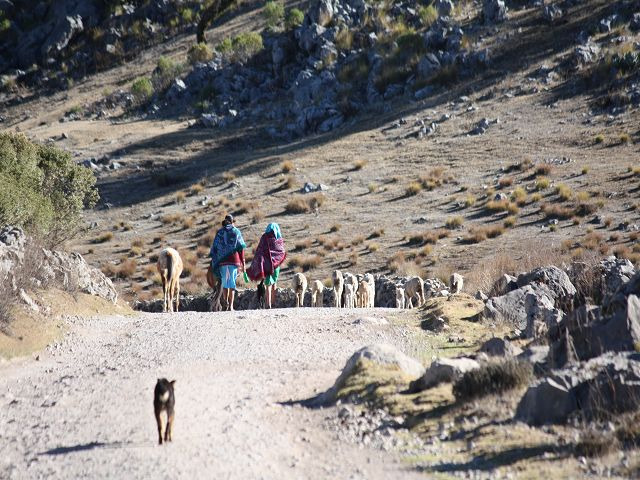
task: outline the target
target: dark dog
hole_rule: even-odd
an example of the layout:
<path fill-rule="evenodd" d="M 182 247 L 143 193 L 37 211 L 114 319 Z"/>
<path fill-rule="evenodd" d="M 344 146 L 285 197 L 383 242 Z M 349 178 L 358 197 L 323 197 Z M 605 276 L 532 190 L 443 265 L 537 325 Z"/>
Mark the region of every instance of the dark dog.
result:
<path fill-rule="evenodd" d="M 175 403 L 174 388 L 175 380 L 169 381 L 165 378 L 158 379 L 154 391 L 154 411 L 157 424 L 159 444 L 163 444 L 163 421 L 161 415 L 164 410 L 166 412 L 167 420 L 166 428 L 164 434 L 164 441 L 172 441 L 172 430 L 174 418 L 174 409 Z"/>
<path fill-rule="evenodd" d="M 258 306 L 259 309 L 265 309 L 266 307 L 266 288 L 264 284 L 264 280 L 257 285 L 257 289 L 256 293 Z"/>

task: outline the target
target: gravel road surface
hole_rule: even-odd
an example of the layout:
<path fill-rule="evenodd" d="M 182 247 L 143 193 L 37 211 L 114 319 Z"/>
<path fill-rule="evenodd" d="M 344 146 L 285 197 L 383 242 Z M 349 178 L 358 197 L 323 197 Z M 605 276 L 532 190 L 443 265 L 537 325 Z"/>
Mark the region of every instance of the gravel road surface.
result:
<path fill-rule="evenodd" d="M 394 454 L 337 440 L 337 434 L 326 427 L 326 416 L 335 414 L 336 407 L 314 410 L 285 403 L 309 398 L 331 386 L 345 362 L 356 349 L 373 342 L 388 342 L 406 351 L 409 347 L 408 334 L 403 328 L 368 320 L 365 316 L 384 317 L 384 309 L 349 311 L 306 308 L 226 313 L 141 314 L 134 317 L 69 318 L 69 332 L 62 341 L 41 352 L 38 361 L 30 358 L 0 364 L 0 478 L 165 478 L 270 479 L 331 478 L 339 479 L 420 478 Z M 176 418 L 172 443 L 158 447 L 152 403 L 154 385 L 158 376 L 176 380 Z"/>

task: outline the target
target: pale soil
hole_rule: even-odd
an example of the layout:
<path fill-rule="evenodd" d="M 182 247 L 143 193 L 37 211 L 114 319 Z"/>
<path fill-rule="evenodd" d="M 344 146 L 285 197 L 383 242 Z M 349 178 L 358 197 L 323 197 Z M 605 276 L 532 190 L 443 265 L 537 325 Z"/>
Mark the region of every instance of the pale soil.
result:
<path fill-rule="evenodd" d="M 330 387 L 349 356 L 360 347 L 375 342 L 389 342 L 411 353 L 410 335 L 404 327 L 355 324 L 353 320 L 368 312 L 338 312 L 332 309 L 302 309 L 210 314 L 183 313 L 162 315 L 116 316 L 86 319 L 75 317 L 64 340 L 41 353 L 39 361 L 25 359 L 0 365 L 0 477 L 9 479 L 34 478 L 297 478 L 419 478 L 396 455 L 336 441 L 336 434 L 323 427 L 325 417 L 335 415 L 334 408 L 313 410 L 298 406 L 287 406 L 281 402 L 305 400 Z M 176 379 L 176 420 L 173 443 L 158 447 L 152 405 L 153 388 L 157 377 Z M 375 317 L 391 313 L 377 310 Z"/>

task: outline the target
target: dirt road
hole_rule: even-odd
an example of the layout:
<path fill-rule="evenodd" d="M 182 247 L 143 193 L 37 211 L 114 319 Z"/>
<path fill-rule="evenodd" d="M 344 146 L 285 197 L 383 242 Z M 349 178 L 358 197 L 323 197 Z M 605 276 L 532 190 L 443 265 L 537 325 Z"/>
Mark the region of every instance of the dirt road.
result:
<path fill-rule="evenodd" d="M 279 310 L 208 314 L 187 313 L 69 320 L 71 329 L 64 340 L 41 353 L 39 362 L 31 359 L 0 364 L 0 478 L 274 478 L 418 478 L 396 455 L 336 440 L 336 433 L 326 428 L 326 416 L 335 414 L 334 408 L 313 410 L 281 403 L 305 399 L 330 387 L 349 356 L 359 347 L 376 342 L 392 343 L 405 350 L 410 349 L 407 331 L 400 327 L 356 320 L 366 315 L 385 316 L 389 310 L 339 312 L 333 309 Z M 157 376 L 176 379 L 176 420 L 173 443 L 158 447 L 152 408 L 152 394 Z"/>

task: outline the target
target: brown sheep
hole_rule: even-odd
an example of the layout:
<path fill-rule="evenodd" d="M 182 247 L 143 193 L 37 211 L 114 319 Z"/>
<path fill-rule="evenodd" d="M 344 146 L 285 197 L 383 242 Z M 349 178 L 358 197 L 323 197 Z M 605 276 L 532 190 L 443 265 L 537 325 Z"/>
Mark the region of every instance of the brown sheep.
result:
<path fill-rule="evenodd" d="M 169 247 L 162 250 L 159 254 L 156 266 L 162 280 L 164 300 L 163 307 L 163 312 L 173 312 L 173 303 L 175 300 L 175 311 L 178 312 L 179 308 L 179 296 L 180 292 L 179 279 L 183 269 L 183 263 L 177 250 Z"/>

